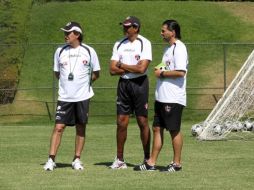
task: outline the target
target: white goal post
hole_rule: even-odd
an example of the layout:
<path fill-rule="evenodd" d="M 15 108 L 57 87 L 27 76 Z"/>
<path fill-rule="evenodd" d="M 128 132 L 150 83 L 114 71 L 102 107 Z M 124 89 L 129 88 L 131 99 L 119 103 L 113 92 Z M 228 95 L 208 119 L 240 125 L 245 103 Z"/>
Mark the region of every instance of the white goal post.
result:
<path fill-rule="evenodd" d="M 208 116 L 205 121 L 198 125 L 201 125 L 203 130 L 199 133 L 197 138 L 201 140 L 218 140 L 225 139 L 230 133 L 237 132 L 251 131 L 254 130 L 254 49 L 244 64 L 239 71 L 236 76 L 226 90 L 221 98 Z"/>

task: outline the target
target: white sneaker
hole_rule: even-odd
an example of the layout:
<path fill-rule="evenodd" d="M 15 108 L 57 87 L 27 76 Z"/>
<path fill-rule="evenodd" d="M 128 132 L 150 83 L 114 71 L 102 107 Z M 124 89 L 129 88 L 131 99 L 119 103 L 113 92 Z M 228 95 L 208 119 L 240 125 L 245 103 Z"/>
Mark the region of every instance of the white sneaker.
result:
<path fill-rule="evenodd" d="M 76 158 L 72 163 L 72 168 L 76 170 L 83 170 L 84 169 L 83 164 L 80 160 L 81 159 Z"/>
<path fill-rule="evenodd" d="M 121 161 L 116 157 L 114 161 L 110 167 L 112 169 L 127 169 L 127 166 L 125 162 L 123 161 Z"/>
<path fill-rule="evenodd" d="M 49 158 L 47 162 L 46 162 L 44 166 L 44 170 L 49 171 L 53 171 L 56 166 L 55 162 L 50 158 Z"/>

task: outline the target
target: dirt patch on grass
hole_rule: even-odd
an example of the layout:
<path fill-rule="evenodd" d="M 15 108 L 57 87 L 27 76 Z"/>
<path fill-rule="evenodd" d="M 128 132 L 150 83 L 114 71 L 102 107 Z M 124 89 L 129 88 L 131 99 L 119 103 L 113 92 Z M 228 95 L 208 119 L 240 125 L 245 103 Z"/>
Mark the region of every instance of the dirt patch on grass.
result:
<path fill-rule="evenodd" d="M 215 65 L 212 67 L 207 68 L 207 67 L 203 68 L 201 73 L 200 73 L 202 80 L 203 78 L 206 82 L 205 87 L 207 87 L 208 88 L 195 90 L 194 94 L 195 93 L 200 94 L 198 100 L 193 106 L 202 109 L 209 108 L 213 108 L 218 100 L 220 99 L 224 92 L 224 77 L 223 60 L 219 59 L 218 60 L 214 60 L 210 61 L 209 60 L 207 65 Z M 245 58 L 233 53 L 231 53 L 228 57 L 227 63 L 226 78 L 226 87 L 228 87 L 232 81 L 243 64 L 244 64 Z M 210 88 L 209 90 L 209 87 L 219 87 L 217 88 Z"/>
<path fill-rule="evenodd" d="M 225 9 L 225 10 L 238 17 L 245 22 L 253 24 L 254 20 L 254 3 L 250 2 L 244 2 L 246 3 L 238 2 L 220 2 L 219 5 Z"/>

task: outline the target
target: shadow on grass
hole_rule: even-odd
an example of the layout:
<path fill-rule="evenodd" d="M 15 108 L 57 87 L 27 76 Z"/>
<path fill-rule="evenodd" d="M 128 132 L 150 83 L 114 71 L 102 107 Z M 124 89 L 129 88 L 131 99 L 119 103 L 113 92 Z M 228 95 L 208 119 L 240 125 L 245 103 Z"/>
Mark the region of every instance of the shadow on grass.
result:
<path fill-rule="evenodd" d="M 56 163 L 56 167 L 59 168 L 73 167 L 72 166 L 71 164 L 63 163 Z M 46 164 L 44 163 L 40 164 L 40 165 L 44 166 Z"/>
<path fill-rule="evenodd" d="M 113 162 L 101 162 L 93 164 L 99 166 L 104 166 L 108 167 L 113 164 L 111 163 Z M 156 170 L 161 171 L 165 171 L 167 168 L 167 166 L 156 166 Z M 126 163 L 128 167 L 132 167 L 133 168 L 139 165 L 140 164 L 136 164 Z"/>
<path fill-rule="evenodd" d="M 103 166 L 107 166 L 108 167 L 112 165 L 112 162 L 98 162 L 100 163 L 96 163 L 93 165 Z M 128 167 L 135 167 L 136 165 L 130 163 L 126 163 Z"/>
<path fill-rule="evenodd" d="M 71 167 L 73 166 L 71 164 L 61 163 L 56 163 L 56 167 L 58 168 L 62 168 Z"/>

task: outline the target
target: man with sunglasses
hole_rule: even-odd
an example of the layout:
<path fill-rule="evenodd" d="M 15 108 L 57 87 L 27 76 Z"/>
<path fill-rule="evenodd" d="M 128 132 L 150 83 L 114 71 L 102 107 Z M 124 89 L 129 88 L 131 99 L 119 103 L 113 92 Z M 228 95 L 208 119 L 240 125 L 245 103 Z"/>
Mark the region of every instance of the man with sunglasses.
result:
<path fill-rule="evenodd" d="M 152 59 L 152 50 L 150 41 L 139 34 L 140 30 L 140 22 L 138 18 L 133 16 L 129 16 L 121 23 L 125 37 L 121 40 L 116 42 L 113 48 L 113 52 L 110 65 L 110 75 L 120 75 L 117 91 L 117 128 L 116 132 L 117 146 L 117 154 L 113 163 L 109 168 L 116 169 L 125 169 L 127 166 L 124 160 L 124 147 L 127 137 L 127 126 L 128 128 L 130 114 L 135 114 L 136 119 L 140 130 L 140 137 L 142 142 L 144 154 L 144 162 L 150 158 L 150 131 L 148 123 L 148 95 L 149 87 L 147 75 L 147 69 Z"/>
<path fill-rule="evenodd" d="M 44 166 L 44 170 L 52 171 L 56 166 L 55 161 L 55 157 L 60 144 L 62 135 L 66 126 L 76 126 L 75 151 L 72 164 L 72 168 L 76 170 L 83 170 L 84 168 L 80 158 L 85 143 L 86 125 L 88 120 L 89 102 L 90 99 L 94 94 L 93 90 L 90 83 L 98 79 L 100 67 L 97 55 L 94 49 L 86 44 L 82 43 L 83 37 L 83 32 L 79 23 L 75 22 L 70 22 L 63 28 L 60 29 L 64 31 L 66 45 L 57 48 L 54 57 L 54 71 L 57 79 L 59 79 L 59 95 L 56 109 L 55 126 L 52 133 L 48 160 Z"/>

